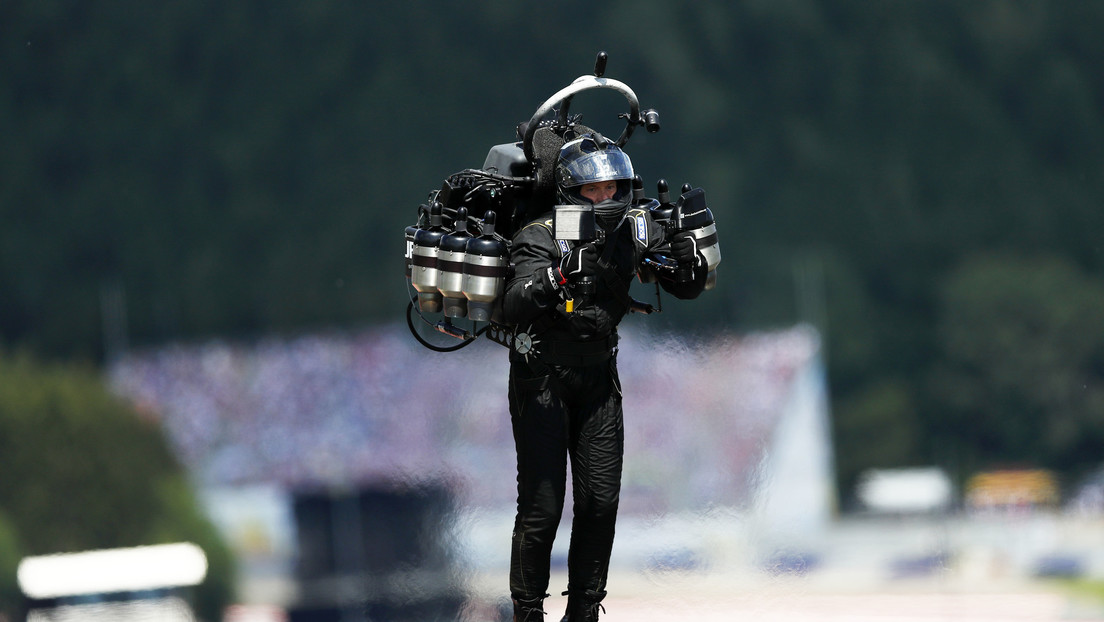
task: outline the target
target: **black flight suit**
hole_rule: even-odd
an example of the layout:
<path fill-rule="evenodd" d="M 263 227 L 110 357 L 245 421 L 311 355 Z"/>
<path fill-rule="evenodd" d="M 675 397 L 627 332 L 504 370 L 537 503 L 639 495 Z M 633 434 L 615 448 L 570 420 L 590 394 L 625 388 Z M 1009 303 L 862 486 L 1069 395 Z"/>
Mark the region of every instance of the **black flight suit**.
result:
<path fill-rule="evenodd" d="M 589 300 L 575 300 L 569 313 L 565 301 L 572 293 L 559 282 L 557 267 L 573 243 L 553 239 L 551 213 L 528 224 L 516 232 L 510 249 L 515 271 L 504 290 L 504 320 L 532 338 L 534 351 L 525 356 L 515 346 L 510 355 L 509 403 L 517 455 L 518 502 L 512 541 L 510 581 L 514 599 L 542 598 L 548 588 L 551 550 L 564 505 L 567 459 L 572 460 L 573 516 L 568 561 L 570 597 L 598 603 L 604 595 L 613 540 L 623 460 L 624 434 L 621 390 L 616 369 L 616 327 L 630 308 L 629 287 L 639 272 L 643 277 L 650 269 L 641 264 L 646 256 L 670 256 L 663 230 L 645 209 L 632 209 L 599 249 L 600 263 L 609 266 Z M 695 298 L 705 287 L 706 267 L 699 264 L 693 281 L 679 284 L 670 276 L 658 275 L 660 286 L 679 299 Z"/>

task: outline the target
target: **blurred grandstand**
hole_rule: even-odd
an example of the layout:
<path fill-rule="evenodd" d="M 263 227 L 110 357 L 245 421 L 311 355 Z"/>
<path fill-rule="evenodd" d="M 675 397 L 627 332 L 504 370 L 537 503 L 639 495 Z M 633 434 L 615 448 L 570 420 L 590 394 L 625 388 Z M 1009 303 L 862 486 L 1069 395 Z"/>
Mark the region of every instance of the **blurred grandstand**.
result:
<path fill-rule="evenodd" d="M 506 350 L 486 340 L 455 353 L 441 354 L 425 351 L 399 329 L 387 327 L 351 334 L 316 335 L 243 344 L 216 341 L 195 345 L 174 345 L 130 354 L 111 367 L 113 387 L 163 424 L 178 455 L 204 487 L 277 482 L 288 489 L 334 485 L 359 486 L 405 479 L 448 482 L 463 504 L 500 507 L 514 502 L 513 444 L 506 401 Z M 795 381 L 818 353 L 818 339 L 813 331 L 801 328 L 770 334 L 723 338 L 691 346 L 672 336 L 653 337 L 628 330 L 623 336 L 618 357 L 625 394 L 628 466 L 625 479 L 627 511 L 664 511 L 714 505 L 742 505 L 751 501 L 766 449 L 794 396 Z"/>

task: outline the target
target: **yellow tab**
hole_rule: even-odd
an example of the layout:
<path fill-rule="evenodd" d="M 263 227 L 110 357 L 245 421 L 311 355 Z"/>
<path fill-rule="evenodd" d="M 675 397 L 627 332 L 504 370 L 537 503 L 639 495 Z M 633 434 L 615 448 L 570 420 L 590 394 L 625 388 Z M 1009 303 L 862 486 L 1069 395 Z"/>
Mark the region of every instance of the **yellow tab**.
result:
<path fill-rule="evenodd" d="M 567 313 L 569 313 L 573 312 L 573 299 L 567 299 L 565 303 L 565 309 Z"/>

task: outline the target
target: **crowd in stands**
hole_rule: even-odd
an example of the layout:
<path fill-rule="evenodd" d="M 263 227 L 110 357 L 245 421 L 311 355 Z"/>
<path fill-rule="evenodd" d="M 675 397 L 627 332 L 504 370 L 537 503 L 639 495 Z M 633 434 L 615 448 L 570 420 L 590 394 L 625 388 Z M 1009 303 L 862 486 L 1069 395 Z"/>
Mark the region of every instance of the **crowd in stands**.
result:
<path fill-rule="evenodd" d="M 438 353 L 423 348 L 400 326 L 381 326 L 362 330 L 266 339 L 250 343 L 215 340 L 191 344 L 172 344 L 126 354 L 111 367 L 112 388 L 162 423 L 173 448 L 200 485 L 214 486 L 275 482 L 289 488 L 431 481 L 446 481 L 468 505 L 509 505 L 515 498 L 514 452 L 507 403 L 507 350 L 484 338 L 456 352 Z M 817 355 L 818 339 L 813 330 L 800 327 L 768 333 L 722 336 L 689 344 L 682 338 L 623 329 L 618 355 L 626 413 L 626 460 L 623 505 L 628 510 L 654 511 L 744 502 L 772 430 L 786 409 L 796 374 Z"/>

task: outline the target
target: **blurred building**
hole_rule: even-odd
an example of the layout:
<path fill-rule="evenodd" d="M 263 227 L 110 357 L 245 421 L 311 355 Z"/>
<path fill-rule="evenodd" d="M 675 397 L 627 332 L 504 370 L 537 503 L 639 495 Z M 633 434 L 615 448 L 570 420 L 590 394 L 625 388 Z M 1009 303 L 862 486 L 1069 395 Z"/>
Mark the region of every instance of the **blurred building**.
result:
<path fill-rule="evenodd" d="M 936 467 L 888 469 L 873 469 L 865 471 L 861 476 L 857 488 L 857 495 L 866 511 L 874 513 L 903 515 L 946 512 L 952 507 L 954 500 L 954 489 L 950 478 L 943 469 Z"/>

